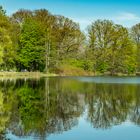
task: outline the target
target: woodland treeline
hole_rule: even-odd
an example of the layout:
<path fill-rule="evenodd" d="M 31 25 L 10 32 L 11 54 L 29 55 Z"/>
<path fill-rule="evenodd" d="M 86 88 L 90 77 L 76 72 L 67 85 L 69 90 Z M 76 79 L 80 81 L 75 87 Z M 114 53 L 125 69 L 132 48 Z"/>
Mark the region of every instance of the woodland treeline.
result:
<path fill-rule="evenodd" d="M 53 73 L 75 73 L 91 72 L 96 74 L 99 73 L 108 73 L 113 75 L 118 73 L 129 74 L 134 74 L 140 72 L 140 24 L 135 25 L 130 29 L 125 28 L 121 25 L 116 24 L 109 20 L 99 20 L 95 21 L 88 26 L 86 34 L 81 31 L 79 24 L 66 17 L 59 15 L 52 15 L 49 11 L 45 9 L 41 9 L 32 11 L 23 9 L 21 9 L 9 16 L 6 15 L 6 11 L 0 6 L 0 71 L 20 71 L 24 70 L 33 71 L 43 71 Z"/>

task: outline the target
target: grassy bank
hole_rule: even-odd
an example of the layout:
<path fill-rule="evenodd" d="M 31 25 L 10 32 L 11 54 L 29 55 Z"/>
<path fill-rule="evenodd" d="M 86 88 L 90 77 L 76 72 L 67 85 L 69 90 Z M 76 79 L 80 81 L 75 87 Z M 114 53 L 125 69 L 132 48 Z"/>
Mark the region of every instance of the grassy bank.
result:
<path fill-rule="evenodd" d="M 95 73 L 85 71 L 78 69 L 74 70 L 76 69 L 74 69 L 70 71 L 63 71 L 57 74 L 51 73 L 47 74 L 42 72 L 0 72 L 0 78 L 37 78 L 46 77 L 61 76 L 112 76 L 109 74 L 105 74 L 99 73 L 93 74 Z M 140 75 L 134 74 L 129 74 L 131 75 L 119 73 L 114 75 L 115 76 L 121 76 L 119 77 L 124 76 L 140 76 Z"/>
<path fill-rule="evenodd" d="M 27 78 L 25 77 L 32 78 L 37 78 L 44 77 L 57 76 L 56 74 L 47 74 L 39 72 L 0 72 L 0 77 L 5 78 Z"/>
<path fill-rule="evenodd" d="M 63 76 L 94 76 L 94 74 L 90 72 L 83 71 L 77 70 L 73 70 L 75 71 L 64 71 L 56 74 L 54 73 L 50 73 L 46 74 L 48 73 L 38 72 L 0 72 L 0 78 L 35 78 L 48 77 Z"/>

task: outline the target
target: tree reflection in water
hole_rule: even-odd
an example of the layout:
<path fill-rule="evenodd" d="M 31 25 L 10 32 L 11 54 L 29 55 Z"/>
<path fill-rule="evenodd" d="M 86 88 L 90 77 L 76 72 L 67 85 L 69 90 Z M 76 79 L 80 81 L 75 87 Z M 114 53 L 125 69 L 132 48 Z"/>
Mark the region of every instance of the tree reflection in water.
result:
<path fill-rule="evenodd" d="M 10 132 L 15 135 L 21 137 L 25 137 L 31 135 L 35 137 L 40 137 L 43 139 L 50 134 L 55 133 L 62 133 L 63 131 L 67 131 L 78 125 L 78 120 L 81 115 L 87 110 L 87 121 L 92 124 L 94 128 L 103 129 L 111 128 L 112 126 L 117 125 L 129 119 L 130 121 L 136 123 L 134 124 L 140 125 L 140 98 L 139 93 L 140 89 L 140 85 L 114 84 L 101 84 L 81 82 L 67 78 L 47 78 L 45 79 L 30 79 L 26 80 L 22 79 L 16 80 L 6 80 L 0 81 L 0 139 L 3 139 L 6 133 Z"/>

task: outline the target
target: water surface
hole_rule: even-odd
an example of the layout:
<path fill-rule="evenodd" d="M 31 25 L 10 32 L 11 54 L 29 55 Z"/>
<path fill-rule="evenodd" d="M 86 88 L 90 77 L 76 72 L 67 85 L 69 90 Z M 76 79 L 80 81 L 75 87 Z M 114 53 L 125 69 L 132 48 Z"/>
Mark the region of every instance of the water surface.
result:
<path fill-rule="evenodd" d="M 29 79 L 1 79 L 0 82 L 0 139 L 6 140 L 75 140 L 133 140 L 139 140 L 140 136 L 140 77 L 71 77 L 57 77 L 55 78 Z"/>

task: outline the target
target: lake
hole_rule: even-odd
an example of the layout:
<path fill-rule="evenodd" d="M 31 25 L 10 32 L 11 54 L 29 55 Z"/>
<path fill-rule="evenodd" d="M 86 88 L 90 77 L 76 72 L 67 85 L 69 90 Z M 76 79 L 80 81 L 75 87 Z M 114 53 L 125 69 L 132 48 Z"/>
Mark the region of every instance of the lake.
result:
<path fill-rule="evenodd" d="M 140 138 L 140 77 L 49 77 L 51 78 L 31 79 L 0 79 L 0 139 L 3 140 L 139 140 Z"/>

